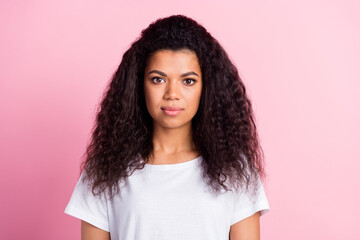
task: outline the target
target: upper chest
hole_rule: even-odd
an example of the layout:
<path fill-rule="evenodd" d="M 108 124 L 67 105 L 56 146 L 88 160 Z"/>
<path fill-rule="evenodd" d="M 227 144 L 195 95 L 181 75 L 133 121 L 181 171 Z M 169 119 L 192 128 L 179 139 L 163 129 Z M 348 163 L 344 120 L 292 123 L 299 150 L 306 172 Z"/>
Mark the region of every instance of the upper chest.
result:
<path fill-rule="evenodd" d="M 233 204 L 233 200 L 230 194 L 226 193 L 216 195 L 212 194 L 209 188 L 201 177 L 201 173 L 196 169 L 183 169 L 178 171 L 152 171 L 148 170 L 133 175 L 128 178 L 121 194 L 121 198 L 116 198 L 112 204 L 113 209 L 117 210 L 121 209 L 124 214 L 151 218 L 172 216 L 177 217 L 194 217 L 198 216 L 201 217 L 205 216 L 214 218 L 223 216 L 232 211 Z"/>

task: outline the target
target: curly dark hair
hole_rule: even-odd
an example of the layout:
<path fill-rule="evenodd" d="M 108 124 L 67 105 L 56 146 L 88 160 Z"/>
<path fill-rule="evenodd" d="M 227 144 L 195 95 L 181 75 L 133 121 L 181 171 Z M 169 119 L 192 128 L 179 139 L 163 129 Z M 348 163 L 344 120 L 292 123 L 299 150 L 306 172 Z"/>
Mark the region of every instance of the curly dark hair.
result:
<path fill-rule="evenodd" d="M 141 32 L 141 36 L 134 41 L 131 46 L 123 55 L 121 63 L 109 82 L 97 111 L 96 123 L 92 130 L 92 137 L 83 156 L 85 159 L 82 163 L 80 168 L 86 172 L 84 180 L 89 180 L 94 195 L 100 195 L 108 190 L 111 198 L 120 191 L 119 183 L 138 169 L 144 168 L 153 149 L 152 136 L 152 119 L 146 108 L 144 93 L 144 72 L 147 60 L 155 51 L 165 49 L 174 51 L 188 48 L 196 53 L 202 73 L 203 85 L 198 111 L 192 120 L 193 141 L 199 154 L 205 160 L 201 162 L 203 177 L 217 194 L 221 189 L 229 190 L 243 188 L 248 191 L 250 186 L 255 186 L 253 193 L 257 190 L 257 178 L 265 179 L 263 151 L 259 143 L 251 102 L 246 94 L 245 87 L 239 76 L 238 71 L 232 63 L 224 49 L 214 37 L 201 25 L 194 20 L 183 15 L 173 15 L 168 17 L 158 19 Z"/>

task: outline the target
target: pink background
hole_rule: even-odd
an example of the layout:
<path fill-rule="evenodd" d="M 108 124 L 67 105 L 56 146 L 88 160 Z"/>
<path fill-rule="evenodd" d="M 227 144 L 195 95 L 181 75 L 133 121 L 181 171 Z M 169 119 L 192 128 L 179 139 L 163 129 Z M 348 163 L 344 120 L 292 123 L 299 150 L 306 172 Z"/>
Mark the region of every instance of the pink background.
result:
<path fill-rule="evenodd" d="M 80 221 L 63 213 L 77 180 L 81 158 L 90 135 L 96 107 L 108 81 L 120 62 L 123 53 L 139 35 L 141 30 L 157 18 L 179 13 L 192 17 L 207 28 L 222 44 L 238 68 L 254 106 L 259 132 L 267 163 L 268 179 L 265 185 L 271 210 L 261 218 L 261 239 L 293 240 L 314 239 L 360 239 L 360 188 L 359 184 L 360 158 L 360 13 L 360 1 L 289 1 L 285 0 L 265 1 L 175 1 L 171 4 L 167 1 L 9 1 L 0 2 L 0 112 L 1 116 L 0 135 L 0 239 L 80 239 Z"/>

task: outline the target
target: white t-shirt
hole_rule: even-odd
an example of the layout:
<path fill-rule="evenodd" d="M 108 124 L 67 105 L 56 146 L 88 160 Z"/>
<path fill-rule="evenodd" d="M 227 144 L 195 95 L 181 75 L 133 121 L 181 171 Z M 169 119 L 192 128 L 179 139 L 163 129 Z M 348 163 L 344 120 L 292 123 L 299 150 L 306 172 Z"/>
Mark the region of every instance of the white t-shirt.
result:
<path fill-rule="evenodd" d="M 146 164 L 143 170 L 135 170 L 133 174 L 126 179 L 126 188 L 122 185 L 120 195 L 116 195 L 112 200 L 96 197 L 91 192 L 81 181 L 82 173 L 64 213 L 85 221 L 101 229 L 110 232 L 111 240 L 224 240 L 228 240 L 231 225 L 259 211 L 261 216 L 270 210 L 263 186 L 259 178 L 260 187 L 256 196 L 255 200 L 251 200 L 247 195 L 229 191 L 216 196 L 212 194 L 201 176 L 201 165 L 202 157 L 200 156 L 192 160 L 183 163 L 160 165 Z"/>

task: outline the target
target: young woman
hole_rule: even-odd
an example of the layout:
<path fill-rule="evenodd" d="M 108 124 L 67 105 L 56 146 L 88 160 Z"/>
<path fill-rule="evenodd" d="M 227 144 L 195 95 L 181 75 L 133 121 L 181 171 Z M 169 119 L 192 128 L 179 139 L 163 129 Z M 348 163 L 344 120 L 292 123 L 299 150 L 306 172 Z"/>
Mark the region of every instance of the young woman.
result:
<path fill-rule="evenodd" d="M 192 19 L 181 15 L 174 15 L 156 21 L 149 25 L 125 53 L 101 103 L 91 141 L 86 152 L 86 157 L 81 166 L 81 175 L 64 212 L 82 220 L 81 229 L 82 239 L 142 240 L 225 240 L 260 239 L 260 228 L 259 217 L 270 210 L 260 178 L 265 178 L 263 155 L 259 142 L 251 104 L 237 70 L 222 47 L 205 28 Z"/>

